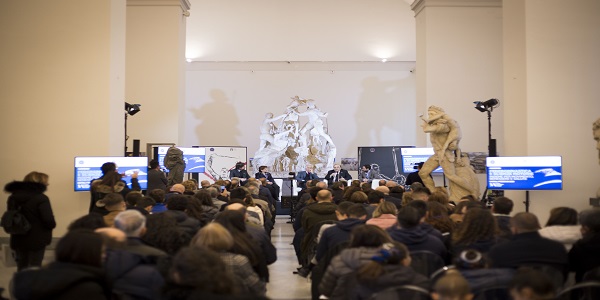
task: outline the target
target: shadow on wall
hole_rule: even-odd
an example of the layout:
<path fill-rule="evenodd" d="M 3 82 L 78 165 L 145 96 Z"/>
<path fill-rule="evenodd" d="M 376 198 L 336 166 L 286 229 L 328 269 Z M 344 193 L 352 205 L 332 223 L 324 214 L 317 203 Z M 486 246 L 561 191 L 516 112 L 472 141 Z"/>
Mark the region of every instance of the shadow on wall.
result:
<path fill-rule="evenodd" d="M 399 80 L 390 80 L 384 81 L 376 77 L 368 77 L 362 81 L 363 92 L 360 96 L 359 101 L 355 115 L 356 124 L 357 128 L 355 138 L 349 145 L 348 153 L 357 153 L 357 147 L 364 146 L 374 146 L 399 145 L 403 143 L 403 137 L 410 134 L 402 131 L 402 126 L 414 111 L 414 98 L 407 98 L 407 92 L 414 83 L 409 77 Z"/>
<path fill-rule="evenodd" d="M 198 121 L 198 124 L 196 128 L 197 144 L 200 145 L 225 146 L 235 146 L 239 145 L 238 137 L 240 136 L 240 132 L 238 128 L 239 120 L 234 106 L 222 90 L 214 89 L 210 91 L 210 100 L 200 102 L 206 102 L 198 108 L 191 108 L 190 110 Z"/>

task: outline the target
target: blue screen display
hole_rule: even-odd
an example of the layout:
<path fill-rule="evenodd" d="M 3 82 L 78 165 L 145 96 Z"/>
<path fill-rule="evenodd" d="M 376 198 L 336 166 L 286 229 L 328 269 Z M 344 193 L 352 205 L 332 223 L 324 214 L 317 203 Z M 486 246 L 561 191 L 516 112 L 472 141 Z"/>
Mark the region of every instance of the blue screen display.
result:
<path fill-rule="evenodd" d="M 560 156 L 533 156 L 531 157 L 489 157 L 486 159 L 487 181 L 487 188 L 491 190 L 562 190 L 562 165 Z"/>
<path fill-rule="evenodd" d="M 416 167 L 419 162 L 425 162 L 430 157 L 435 154 L 433 148 L 401 148 L 402 159 L 403 173 L 412 173 L 417 171 Z M 435 174 L 439 174 L 443 173 L 443 168 L 442 170 L 441 166 L 437 168 L 431 173 Z"/>
<path fill-rule="evenodd" d="M 123 179 L 127 184 L 129 188 L 132 188 L 131 183 L 131 176 L 134 172 L 138 172 L 138 179 L 141 189 L 145 190 L 147 187 L 147 164 L 148 162 L 146 157 L 75 157 L 74 190 L 77 191 L 89 191 L 90 187 L 91 181 L 102 176 L 101 165 L 107 162 L 114 162 L 117 166 L 117 171 L 123 175 Z"/>
<path fill-rule="evenodd" d="M 176 147 L 183 151 L 183 158 L 186 163 L 186 166 L 184 172 L 187 173 L 205 173 L 205 161 L 206 157 L 205 153 L 206 149 L 204 148 L 190 148 Z M 169 147 L 158 147 L 158 161 L 161 168 L 165 172 L 170 172 L 164 165 L 164 158 L 166 154 Z"/>

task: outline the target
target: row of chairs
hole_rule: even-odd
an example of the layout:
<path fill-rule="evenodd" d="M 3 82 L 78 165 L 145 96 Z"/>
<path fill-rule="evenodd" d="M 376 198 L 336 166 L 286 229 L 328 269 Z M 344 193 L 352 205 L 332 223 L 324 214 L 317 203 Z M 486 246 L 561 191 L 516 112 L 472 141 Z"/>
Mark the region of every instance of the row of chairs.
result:
<path fill-rule="evenodd" d="M 431 299 L 429 291 L 417 286 L 407 285 L 391 288 L 390 288 L 375 294 L 369 300 L 393 300 L 402 299 L 425 300 L 429 300 Z M 574 285 L 559 292 L 555 299 L 556 300 L 595 300 L 600 299 L 600 282 L 584 282 Z M 507 287 L 493 287 L 482 291 L 474 296 L 473 300 L 508 300 L 512 299 Z"/>

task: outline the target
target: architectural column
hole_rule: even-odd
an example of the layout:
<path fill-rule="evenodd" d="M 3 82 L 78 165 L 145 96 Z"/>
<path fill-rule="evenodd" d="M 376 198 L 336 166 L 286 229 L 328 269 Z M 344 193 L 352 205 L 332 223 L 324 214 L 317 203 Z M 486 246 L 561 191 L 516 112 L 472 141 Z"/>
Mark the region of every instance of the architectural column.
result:
<path fill-rule="evenodd" d="M 589 207 L 588 198 L 593 197 L 600 184 L 600 168 L 592 134 L 592 124 L 600 115 L 600 86 L 597 81 L 600 76 L 600 31 L 600 1 L 591 0 L 564 1 L 560 0 L 503 0 L 504 23 L 503 27 L 504 53 L 505 135 L 504 154 L 511 156 L 562 155 L 563 171 L 563 191 L 530 191 L 530 211 L 536 214 L 543 225 L 551 208 L 559 206 L 566 206 L 581 210 Z M 515 211 L 524 211 L 525 191 L 506 192 L 515 202 Z"/>
<path fill-rule="evenodd" d="M 487 114 L 475 110 L 473 102 L 496 98 L 503 100 L 502 79 L 502 0 L 417 0 L 411 5 L 415 13 L 417 36 L 417 60 L 416 65 L 417 87 L 417 111 L 426 115 L 426 110 L 429 105 L 440 106 L 461 125 L 463 137 L 461 143 L 461 150 L 471 152 L 487 152 L 488 142 L 488 127 Z M 492 137 L 501 141 L 503 136 L 503 113 L 501 107 L 493 112 L 492 121 Z M 420 133 L 417 140 L 418 145 L 426 144 L 426 134 Z"/>
<path fill-rule="evenodd" d="M 141 104 L 141 112 L 128 118 L 128 151 L 132 151 L 133 139 L 140 139 L 142 152 L 146 143 L 163 143 L 167 142 L 178 143 L 183 140 L 183 117 L 185 77 L 185 59 L 186 15 L 189 15 L 190 4 L 189 0 L 127 0 L 126 79 L 125 93 L 127 102 Z"/>
<path fill-rule="evenodd" d="M 2 146 L 0 181 L 2 185 L 14 180 L 22 180 L 26 174 L 32 171 L 48 173 L 50 184 L 47 191 L 57 222 L 54 236 L 61 236 L 73 220 L 88 213 L 89 192 L 74 193 L 73 173 L 75 156 L 116 156 L 122 154 L 123 144 L 123 119 L 125 36 L 125 0 L 97 1 L 63 0 L 57 1 L 29 0 L 25 1 L 0 1 L 0 39 L 2 43 L 2 54 L 0 58 L 0 97 L 2 105 L 0 112 L 0 139 Z M 0 211 L 4 211 L 8 193 L 0 193 Z M 0 235 L 6 236 L 3 230 Z"/>

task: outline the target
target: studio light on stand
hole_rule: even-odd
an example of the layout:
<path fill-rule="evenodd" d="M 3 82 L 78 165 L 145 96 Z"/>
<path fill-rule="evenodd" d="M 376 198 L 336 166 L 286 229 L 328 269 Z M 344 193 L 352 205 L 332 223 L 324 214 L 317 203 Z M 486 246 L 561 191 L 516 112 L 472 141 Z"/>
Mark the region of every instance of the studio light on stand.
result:
<path fill-rule="evenodd" d="M 475 108 L 481 112 L 487 112 L 488 118 L 488 157 L 497 157 L 496 139 L 492 139 L 491 130 L 491 113 L 493 109 L 499 107 L 500 103 L 498 99 L 493 98 L 485 101 L 478 101 L 472 102 L 475 104 Z M 486 199 L 487 193 L 487 187 L 483 195 L 482 201 L 487 200 L 489 203 L 489 199 Z"/>
<path fill-rule="evenodd" d="M 127 134 L 127 124 L 128 116 L 130 115 L 132 116 L 141 111 L 140 106 L 142 105 L 140 104 L 132 104 L 125 102 L 124 126 L 124 156 L 127 156 L 127 142 L 129 138 Z"/>
<path fill-rule="evenodd" d="M 289 172 L 288 174 L 288 178 L 290 181 L 289 186 L 290 184 L 290 221 L 286 222 L 289 223 L 294 223 L 295 219 L 295 203 L 293 194 L 294 190 L 293 185 L 293 180 L 295 179 L 296 175 L 296 173 L 294 172 Z"/>

